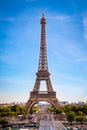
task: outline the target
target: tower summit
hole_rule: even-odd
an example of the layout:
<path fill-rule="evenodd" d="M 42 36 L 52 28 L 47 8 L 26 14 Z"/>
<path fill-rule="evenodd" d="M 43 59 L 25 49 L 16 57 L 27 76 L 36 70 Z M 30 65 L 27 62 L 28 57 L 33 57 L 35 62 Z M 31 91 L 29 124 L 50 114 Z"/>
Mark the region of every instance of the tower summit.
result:
<path fill-rule="evenodd" d="M 40 49 L 39 62 L 38 66 L 38 70 L 36 74 L 36 79 L 34 87 L 32 92 L 30 92 L 30 97 L 26 105 L 26 109 L 30 112 L 31 109 L 35 103 L 42 101 L 46 101 L 52 104 L 55 108 L 56 110 L 59 106 L 59 103 L 56 97 L 56 92 L 53 91 L 53 89 L 50 78 L 50 74 L 48 70 L 47 54 L 46 45 L 46 31 L 45 33 L 46 18 L 44 16 L 44 14 L 43 14 L 40 22 L 41 24 L 41 34 Z M 45 81 L 46 83 L 46 85 L 47 91 L 40 91 L 40 87 L 41 81 Z"/>
<path fill-rule="evenodd" d="M 46 18 L 45 20 L 44 15 L 43 13 L 41 20 L 40 24 L 41 22 L 41 38 L 40 51 L 39 63 L 38 70 L 43 70 L 44 71 L 48 70 L 47 60 L 46 47 L 46 39 L 45 30 Z"/>

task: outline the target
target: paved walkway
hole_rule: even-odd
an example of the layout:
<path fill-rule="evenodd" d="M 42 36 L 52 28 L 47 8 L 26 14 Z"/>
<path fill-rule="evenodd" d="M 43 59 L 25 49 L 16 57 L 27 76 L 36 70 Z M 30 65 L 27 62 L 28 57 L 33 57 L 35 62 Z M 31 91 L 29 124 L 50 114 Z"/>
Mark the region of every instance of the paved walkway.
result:
<path fill-rule="evenodd" d="M 43 119 L 40 121 L 39 130 L 67 130 L 67 127 L 66 129 L 62 123 L 58 121 L 54 121 L 54 118 L 52 116 L 50 119 L 48 118 Z"/>

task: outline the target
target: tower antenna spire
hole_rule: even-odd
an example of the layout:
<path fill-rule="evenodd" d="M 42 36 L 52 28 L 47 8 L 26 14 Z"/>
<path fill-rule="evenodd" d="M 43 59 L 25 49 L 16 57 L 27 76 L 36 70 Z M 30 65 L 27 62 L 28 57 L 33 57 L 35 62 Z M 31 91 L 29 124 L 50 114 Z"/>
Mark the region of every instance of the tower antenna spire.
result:
<path fill-rule="evenodd" d="M 43 11 L 42 16 L 44 19 L 44 13 Z"/>

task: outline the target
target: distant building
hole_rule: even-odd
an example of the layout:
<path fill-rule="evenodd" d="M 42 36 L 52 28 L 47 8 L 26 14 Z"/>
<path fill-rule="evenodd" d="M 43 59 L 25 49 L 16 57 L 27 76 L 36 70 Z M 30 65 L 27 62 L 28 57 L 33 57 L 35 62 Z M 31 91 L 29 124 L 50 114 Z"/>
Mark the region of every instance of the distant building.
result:
<path fill-rule="evenodd" d="M 65 106 L 66 105 L 70 104 L 69 103 L 68 101 L 61 101 L 60 104 Z"/>
<path fill-rule="evenodd" d="M 84 105 L 86 103 L 84 102 L 79 101 L 78 104 L 79 105 Z"/>

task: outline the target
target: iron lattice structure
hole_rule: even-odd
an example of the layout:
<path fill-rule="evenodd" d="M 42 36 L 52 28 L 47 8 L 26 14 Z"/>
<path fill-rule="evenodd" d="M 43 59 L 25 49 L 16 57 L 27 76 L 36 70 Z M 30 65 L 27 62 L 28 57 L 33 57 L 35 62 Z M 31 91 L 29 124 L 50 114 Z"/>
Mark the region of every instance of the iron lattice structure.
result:
<path fill-rule="evenodd" d="M 38 70 L 36 74 L 36 79 L 34 87 L 32 92 L 30 92 L 30 96 L 28 102 L 26 104 L 26 110 L 30 112 L 31 109 L 33 105 L 40 101 L 46 101 L 52 104 L 55 108 L 56 109 L 60 106 L 58 101 L 56 97 L 56 93 L 57 92 L 53 91 L 53 89 L 50 78 L 50 74 L 48 68 L 47 56 L 46 43 L 46 35 L 45 28 L 46 20 L 44 16 L 44 14 L 43 14 L 40 22 L 41 24 L 41 37 L 40 50 L 39 61 Z M 40 91 L 39 92 L 40 88 L 41 81 L 45 81 L 46 83 L 46 85 L 47 91 Z"/>

